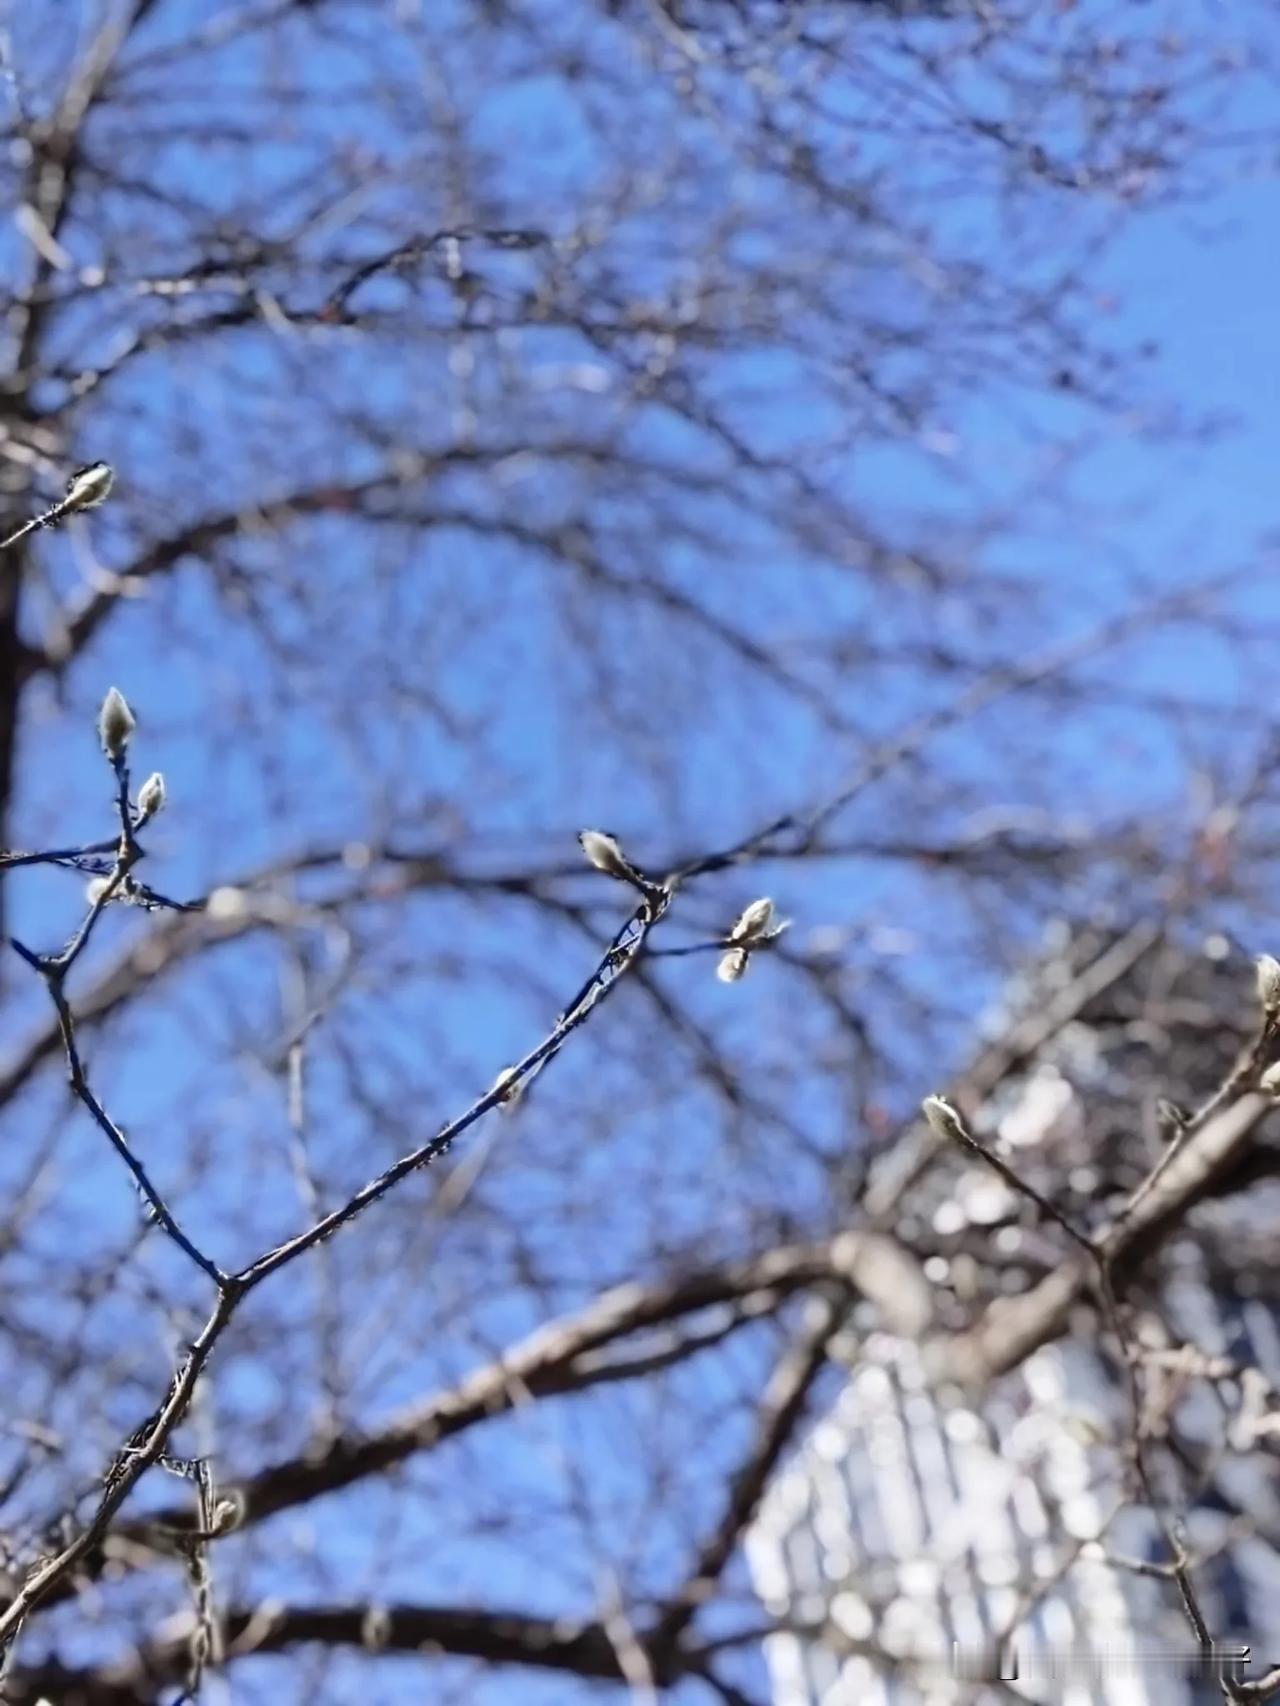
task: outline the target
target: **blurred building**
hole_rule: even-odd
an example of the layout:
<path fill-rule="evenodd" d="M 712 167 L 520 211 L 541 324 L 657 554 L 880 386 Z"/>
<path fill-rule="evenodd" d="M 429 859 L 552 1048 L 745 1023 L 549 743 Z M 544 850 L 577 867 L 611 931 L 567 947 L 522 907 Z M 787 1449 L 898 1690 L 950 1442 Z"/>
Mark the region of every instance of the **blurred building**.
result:
<path fill-rule="evenodd" d="M 1091 1308 L 1081 1306 L 1068 1333 L 973 1401 L 927 1377 L 918 1343 L 886 1332 L 871 1304 L 858 1304 L 845 1335 L 849 1381 L 765 1499 L 749 1541 L 749 1560 L 761 1600 L 793 1632 L 770 1638 L 773 1706 L 912 1706 L 1019 1699 L 1091 1706 L 1194 1706 L 1223 1697 L 1210 1668 L 1192 1664 L 1193 1640 L 1173 1582 L 1140 1568 L 1168 1556 L 1148 1511 L 1124 1503 L 1130 1410 L 1125 1372 Z M 1157 1097 L 1192 1108 L 1222 1080 L 1254 1026 L 1251 964 L 1219 937 L 1191 953 L 1141 931 L 1056 936 L 1044 958 L 989 1019 L 986 1043 L 956 1093 L 978 1130 L 1007 1144 L 1019 1171 L 1081 1224 L 1095 1223 L 1143 1177 L 1162 1146 Z M 1280 1661 L 1280 1440 L 1257 1369 L 1280 1392 L 1279 1150 L 1264 1143 L 1148 1264 L 1124 1298 L 1129 1338 L 1156 1356 L 1143 1378 L 1159 1434 L 1149 1454 L 1166 1508 L 1186 1512 L 1182 1540 L 1198 1566 L 1193 1577 L 1215 1641 L 1251 1644 L 1257 1661 Z M 1053 1265 L 1062 1236 L 978 1160 L 936 1146 L 923 1131 L 872 1175 L 869 1197 L 892 1207 L 898 1236 L 923 1262 L 941 1326 L 964 1327 L 1000 1292 L 1023 1291 Z M 1211 1383 L 1192 1366 L 1198 1358 L 1224 1359 L 1241 1377 Z M 977 1680 L 991 1664 L 1004 1686 Z M 1088 1541 L 1102 1531 L 1107 1560 Z"/>

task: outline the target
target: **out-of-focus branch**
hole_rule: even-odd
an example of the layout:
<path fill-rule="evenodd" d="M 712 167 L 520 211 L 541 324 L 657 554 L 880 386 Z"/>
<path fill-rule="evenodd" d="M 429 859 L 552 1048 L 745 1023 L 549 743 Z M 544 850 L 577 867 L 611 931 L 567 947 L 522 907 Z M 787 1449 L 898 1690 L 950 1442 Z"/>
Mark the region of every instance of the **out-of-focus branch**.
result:
<path fill-rule="evenodd" d="M 1208 1195 L 1216 1181 L 1244 1154 L 1275 1104 L 1271 1097 L 1252 1091 L 1216 1114 L 1166 1170 L 1161 1180 L 1132 1214 L 1122 1213 L 1093 1238 L 1096 1247 L 1105 1252 L 1119 1284 L 1126 1271 L 1160 1245 L 1184 1220 L 1188 1212 Z M 1068 1254 L 1059 1268 L 1022 1296 L 995 1300 L 977 1326 L 937 1349 L 951 1377 L 976 1388 L 1023 1362 L 1033 1351 L 1064 1331 L 1070 1307 L 1089 1292 L 1095 1267 L 1089 1254 Z"/>
<path fill-rule="evenodd" d="M 845 1232 L 829 1240 L 775 1248 L 754 1259 L 696 1270 L 660 1283 L 622 1285 L 599 1296 L 578 1313 L 547 1324 L 451 1389 L 410 1407 L 376 1431 L 338 1436 L 323 1446 L 269 1467 L 233 1487 L 244 1528 L 375 1476 L 474 1427 L 512 1412 L 523 1404 L 633 1378 L 660 1356 L 665 1364 L 698 1354 L 721 1330 L 701 1327 L 698 1318 L 733 1306 L 738 1326 L 774 1311 L 799 1292 L 831 1285 L 898 1304 L 909 1287 L 908 1258 L 882 1236 Z M 80 1573 L 93 1578 L 104 1568 L 141 1568 L 174 1548 L 171 1539 L 191 1527 L 191 1513 L 176 1506 L 151 1517 L 116 1526 L 80 1562 Z M 777 1404 L 770 1409 L 778 1441 L 798 1412 L 784 1406 L 794 1360 L 784 1359 L 776 1378 Z M 679 1327 L 678 1337 L 655 1339 L 657 1329 Z M 51 1596 L 60 1599 L 75 1591 L 69 1581 Z"/>
<path fill-rule="evenodd" d="M 652 1641 L 659 1654 L 675 1651 L 700 1607 L 714 1594 L 720 1579 L 757 1508 L 777 1464 L 801 1424 L 812 1389 L 825 1364 L 829 1341 L 841 1318 L 841 1298 L 822 1296 L 814 1301 L 814 1318 L 796 1344 L 790 1346 L 775 1368 L 761 1398 L 755 1442 L 730 1481 L 724 1510 L 702 1543 L 687 1580 L 654 1627 Z"/>
<path fill-rule="evenodd" d="M 235 1275 L 217 1274 L 219 1290 L 216 1305 L 188 1352 L 159 1408 L 135 1431 L 108 1471 L 105 1491 L 89 1521 L 59 1552 L 31 1572 L 0 1616 L 0 1652 L 10 1646 L 31 1610 L 94 1550 L 129 1491 L 164 1452 L 174 1430 L 187 1413 L 198 1380 L 219 1338 L 241 1301 L 260 1284 L 363 1213 L 411 1173 L 436 1161 L 463 1132 L 510 1094 L 511 1089 L 556 1056 L 571 1035 L 596 1011 L 634 964 L 649 933 L 666 915 L 673 891 L 637 876 L 642 900 L 611 941 L 598 965 L 571 999 L 547 1036 L 471 1107 L 306 1230 L 268 1252 Z M 128 823 L 127 774 L 118 758 L 122 822 Z M 68 951 L 68 964 L 85 940 L 97 913 L 92 910 L 77 942 Z"/>
<path fill-rule="evenodd" d="M 220 1619 L 226 1663 L 283 1652 L 303 1644 L 356 1650 L 370 1657 L 420 1656 L 423 1651 L 622 1685 L 629 1681 L 611 1632 L 598 1620 L 539 1616 L 511 1610 L 478 1610 L 408 1604 L 292 1605 L 274 1599 L 257 1606 L 232 1607 Z M 153 1706 L 159 1695 L 185 1676 L 189 1660 L 189 1636 L 184 1632 L 143 1646 L 125 1660 L 95 1668 L 73 1668 L 53 1662 L 12 1667 L 6 1678 L 6 1700 L 13 1706 L 35 1706 L 42 1697 L 66 1706 Z M 660 1656 L 652 1638 L 640 1631 L 635 1637 L 658 1684 L 666 1688 L 689 1676 L 705 1677 L 711 1656 L 724 1648 L 678 1643 Z M 746 1698 L 734 1692 L 723 1696 L 735 1700 Z"/>
<path fill-rule="evenodd" d="M 88 944 L 102 912 L 113 896 L 130 885 L 132 869 L 146 854 L 136 835 L 144 819 L 145 808 L 135 810 L 130 797 L 130 774 L 125 751 L 134 720 L 123 699 L 113 688 L 104 704 L 103 719 L 109 711 L 122 719 L 114 737 L 103 736 L 115 778 L 119 837 L 110 874 L 104 877 L 81 925 L 63 949 L 55 954 L 36 954 L 14 939 L 12 946 L 42 978 L 55 1011 L 72 1090 L 125 1164 L 150 1214 L 171 1241 L 217 1285 L 224 1279 L 216 1264 L 191 1241 L 156 1188 L 117 1122 L 113 1120 L 91 1087 L 79 1049 L 71 1007 L 66 994 L 66 981 Z M 161 800 L 164 783 L 157 777 Z"/>
<path fill-rule="evenodd" d="M 1122 1318 L 1117 1297 L 1124 1275 L 1182 1219 L 1242 1150 L 1275 1100 L 1260 1089 L 1280 1031 L 1280 963 L 1265 955 L 1258 963 L 1258 988 L 1263 1017 L 1255 1038 L 1197 1112 L 1183 1117 L 1175 1140 L 1111 1221 L 1099 1231 L 1085 1231 L 1058 1210 L 1056 1205 L 971 1132 L 963 1115 L 943 1097 L 927 1097 L 923 1111 L 937 1136 L 976 1154 L 1010 1186 L 1066 1232 L 1074 1249 L 1067 1261 L 1024 1298 L 992 1302 L 978 1327 L 956 1342 L 934 1349 L 934 1369 L 982 1389 L 992 1377 L 1014 1366 L 1064 1325 L 1064 1314 L 1078 1295 L 1091 1291 L 1119 1347 L 1130 1405 L 1129 1458 L 1144 1501 L 1163 1535 L 1170 1558 L 1167 1568 L 1180 1593 L 1186 1618 L 1199 1645 L 1208 1647 L 1212 1637 L 1194 1585 L 1185 1546 L 1158 1497 L 1148 1458 L 1149 1427 L 1139 1376 L 1140 1359 Z"/>
<path fill-rule="evenodd" d="M 612 1638 L 600 1622 L 530 1616 L 516 1612 L 459 1610 L 408 1605 L 288 1606 L 277 1601 L 255 1608 L 232 1609 L 220 1619 L 227 1665 L 249 1656 L 279 1653 L 304 1643 L 353 1648 L 368 1655 L 421 1654 L 424 1648 L 457 1657 L 477 1659 L 497 1665 L 526 1667 L 604 1681 L 626 1681 Z M 77 1670 L 54 1664 L 12 1668 L 6 1680 L 6 1698 L 16 1706 L 34 1706 L 43 1696 L 73 1706 L 150 1706 L 165 1688 L 184 1678 L 190 1655 L 186 1634 L 144 1647 L 119 1665 Z"/>
<path fill-rule="evenodd" d="M 196 1383 L 227 1323 L 244 1298 L 266 1280 L 357 1218 L 410 1174 L 446 1154 L 455 1139 L 557 1055 L 573 1033 L 595 1013 L 639 960 L 651 932 L 666 918 L 679 885 L 673 878 L 658 883 L 627 862 L 613 839 L 595 832 L 581 838 L 591 863 L 639 892 L 639 902 L 613 937 L 596 967 L 570 999 L 547 1036 L 462 1114 L 404 1156 L 328 1214 L 233 1275 L 225 1275 L 198 1252 L 189 1251 L 218 1282 L 217 1303 L 176 1374 L 162 1404 L 132 1435 L 109 1469 L 105 1491 L 89 1521 L 62 1549 L 31 1572 L 0 1617 L 0 1645 L 10 1646 L 28 1614 L 96 1552 L 118 1508 L 140 1478 L 165 1452 L 170 1436 L 187 1412 Z M 141 855 L 130 805 L 124 749 L 134 724 L 127 707 L 114 689 L 105 702 L 101 730 L 113 705 L 126 722 L 117 735 L 102 734 L 117 776 L 121 839 L 115 869 L 76 937 L 60 957 L 24 956 L 61 995 L 61 981 L 84 947 L 103 904 Z M 492 1402 L 495 1379 L 505 1392 L 512 1372 L 504 1365 L 480 1378 L 482 1414 Z M 163 1205 L 152 1200 L 168 1231 L 185 1250 L 188 1246 Z M 93 1098 L 89 1110 L 110 1135 L 119 1130 Z M 573 1356 L 589 1349 L 602 1324 L 591 1325 L 586 1341 L 570 1341 Z M 77 1059 L 69 1016 L 63 1034 L 75 1077 Z M 849 1257 L 866 1268 L 866 1253 L 857 1245 Z M 605 1307 L 606 1321 L 619 1306 L 616 1296 Z M 385 1456 L 374 1458 L 370 1468 L 385 1465 Z"/>

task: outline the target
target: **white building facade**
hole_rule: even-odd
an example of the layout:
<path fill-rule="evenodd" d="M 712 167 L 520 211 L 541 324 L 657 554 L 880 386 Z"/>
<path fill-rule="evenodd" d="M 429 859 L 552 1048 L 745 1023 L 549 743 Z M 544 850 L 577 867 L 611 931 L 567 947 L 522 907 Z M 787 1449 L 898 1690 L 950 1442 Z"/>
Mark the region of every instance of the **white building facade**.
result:
<path fill-rule="evenodd" d="M 1133 1428 L 1127 1383 L 1093 1313 L 1082 1307 L 1068 1334 L 973 1400 L 928 1378 L 917 1343 L 885 1331 L 867 1304 L 856 1307 L 847 1336 L 848 1382 L 766 1497 L 749 1538 L 748 1557 L 760 1599 L 785 1629 L 767 1644 L 774 1706 L 933 1706 L 1023 1699 L 1079 1706 L 1221 1706 L 1215 1666 L 1231 1667 L 1233 1647 L 1251 1646 L 1254 1673 L 1280 1656 L 1280 1415 L 1280 1284 L 1269 1286 L 1280 1248 L 1280 1181 L 1264 1177 L 1200 1209 L 1126 1305 L 1132 1339 L 1153 1355 L 1142 1376 L 1160 1434 L 1150 1448 L 1166 1513 L 1174 1514 L 1218 1652 L 1198 1658 L 1175 1584 L 1158 1570 L 1169 1554 L 1149 1512 L 1136 1502 L 1125 1450 Z M 1218 1005 L 1247 1025 L 1248 974 L 1232 956 L 1175 953 L 1158 942 L 993 1092 L 976 1125 L 1008 1146 L 1016 1165 L 1059 1202 L 1054 1181 L 1086 1202 L 1125 1186 L 1148 1165 L 1135 1125 L 1151 1083 L 1170 1090 L 1169 1059 L 1179 1057 L 1180 1087 L 1192 1098 L 1216 1083 L 1240 1036 L 1214 1030 Z M 900 1199 L 899 1232 L 921 1258 L 944 1313 L 974 1302 L 974 1249 L 987 1249 L 1005 1290 L 1020 1284 L 1019 1260 L 1046 1232 L 985 1165 L 946 1153 L 912 1180 Z M 1072 944 L 1057 971 L 1059 989 L 1096 961 L 1097 944 Z"/>

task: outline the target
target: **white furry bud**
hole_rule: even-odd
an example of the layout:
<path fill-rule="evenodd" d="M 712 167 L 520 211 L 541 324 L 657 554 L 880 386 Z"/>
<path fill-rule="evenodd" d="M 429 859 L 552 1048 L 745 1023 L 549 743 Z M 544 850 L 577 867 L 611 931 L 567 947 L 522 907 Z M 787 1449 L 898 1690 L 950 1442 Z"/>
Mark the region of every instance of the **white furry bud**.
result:
<path fill-rule="evenodd" d="M 577 837 L 589 863 L 602 872 L 627 881 L 633 879 L 633 869 L 628 863 L 616 838 L 604 832 L 596 830 L 582 830 Z"/>
<path fill-rule="evenodd" d="M 962 1141 L 968 1136 L 963 1119 L 958 1112 L 946 1098 L 933 1094 L 922 1101 L 922 1111 L 931 1129 L 936 1135 L 949 1141 Z"/>
<path fill-rule="evenodd" d="M 151 775 L 139 790 L 137 801 L 139 821 L 146 822 L 157 814 L 166 804 L 166 787 L 163 775 L 157 771 Z"/>
<path fill-rule="evenodd" d="M 716 975 L 721 982 L 730 983 L 740 980 L 746 972 L 750 957 L 744 948 L 736 947 L 726 952 L 720 959 L 717 965 Z"/>
<path fill-rule="evenodd" d="M 76 470 L 69 479 L 61 506 L 63 513 L 74 513 L 101 504 L 109 494 L 114 484 L 114 473 L 110 466 L 104 462 L 99 461 Z"/>
<path fill-rule="evenodd" d="M 490 1093 L 499 1092 L 498 1104 L 506 1112 L 513 1111 L 523 1092 L 524 1083 L 516 1081 L 514 1068 L 506 1067 L 497 1077 L 491 1087 Z"/>
<path fill-rule="evenodd" d="M 774 940 L 788 927 L 790 920 L 777 920 L 773 900 L 764 896 L 748 904 L 729 932 L 729 941 L 746 945 L 757 945 Z"/>
<path fill-rule="evenodd" d="M 206 902 L 206 913 L 212 919 L 219 922 L 228 922 L 246 916 L 249 910 L 247 898 L 244 891 L 232 886 L 221 886 L 213 890 Z"/>
<path fill-rule="evenodd" d="M 1269 1017 L 1280 1012 L 1280 960 L 1269 954 L 1261 954 L 1255 960 L 1257 997 L 1265 1015 Z"/>
<path fill-rule="evenodd" d="M 219 1536 L 232 1532 L 239 1527 L 243 1519 L 245 1508 L 245 1501 L 242 1494 L 235 1493 L 231 1495 L 219 1498 L 215 1504 L 210 1518 L 209 1531 L 212 1535 Z"/>
<path fill-rule="evenodd" d="M 113 686 L 108 690 L 101 707 L 98 720 L 98 732 L 104 752 L 113 760 L 121 757 L 136 727 L 136 720 L 122 694 Z"/>
<path fill-rule="evenodd" d="M 773 901 L 766 897 L 755 900 L 745 908 L 729 932 L 730 941 L 751 941 L 757 939 L 770 925 L 773 915 Z"/>
<path fill-rule="evenodd" d="M 363 1648 L 369 1652 L 376 1652 L 385 1648 L 390 1639 L 392 1631 L 392 1623 L 390 1611 L 384 1605 L 370 1604 L 366 1609 L 361 1621 L 360 1637 Z"/>
<path fill-rule="evenodd" d="M 86 885 L 85 893 L 86 899 L 90 906 L 96 906 L 107 892 L 111 885 L 111 877 L 100 876 L 93 879 Z"/>

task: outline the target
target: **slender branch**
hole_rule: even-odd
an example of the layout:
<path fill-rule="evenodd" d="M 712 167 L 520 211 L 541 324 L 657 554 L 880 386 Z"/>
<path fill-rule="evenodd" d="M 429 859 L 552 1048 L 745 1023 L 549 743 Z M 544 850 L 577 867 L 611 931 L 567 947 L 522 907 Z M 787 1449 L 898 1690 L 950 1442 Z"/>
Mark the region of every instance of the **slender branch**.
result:
<path fill-rule="evenodd" d="M 131 881 L 130 871 L 146 854 L 138 840 L 129 795 L 129 774 L 123 744 L 112 759 L 120 833 L 114 845 L 116 855 L 113 870 L 73 936 L 58 955 L 39 955 L 13 939 L 14 950 L 41 976 L 55 1010 L 72 1092 L 87 1110 L 125 1164 L 153 1218 L 169 1239 L 217 1285 L 221 1287 L 225 1277 L 215 1262 L 196 1246 L 184 1231 L 130 1145 L 121 1127 L 113 1120 L 91 1088 L 76 1038 L 73 1014 L 65 992 L 67 977 L 90 940 L 93 929 L 107 904 Z"/>
<path fill-rule="evenodd" d="M 692 1323 L 679 1337 L 679 1355 L 692 1357 L 733 1329 L 776 1309 L 799 1292 L 833 1282 L 856 1293 L 868 1259 L 880 1255 L 878 1244 L 851 1230 L 824 1241 L 777 1247 L 750 1259 L 702 1268 L 653 1284 L 626 1283 L 601 1294 L 577 1312 L 544 1325 L 448 1389 L 406 1408 L 374 1433 L 339 1434 L 323 1446 L 273 1464 L 233 1488 L 243 1529 L 337 1492 L 434 1449 L 467 1430 L 510 1413 L 517 1405 L 626 1380 L 647 1371 L 659 1356 L 667 1366 L 678 1354 L 670 1342 L 654 1347 L 649 1337 L 633 1348 L 634 1337 L 730 1307 L 733 1320 L 701 1330 Z M 93 1580 L 109 1565 L 113 1571 L 136 1569 L 173 1550 L 172 1538 L 189 1530 L 192 1516 L 185 1506 L 175 1506 L 115 1527 L 79 1560 L 77 1574 Z M 69 1581 L 50 1592 L 53 1600 L 72 1590 Z"/>
<path fill-rule="evenodd" d="M 198 1381 L 225 1326 L 231 1318 L 240 1294 L 230 1284 L 220 1292 L 215 1306 L 189 1350 L 158 1410 L 138 1428 L 115 1458 L 106 1478 L 106 1487 L 91 1520 L 60 1551 L 33 1570 L 0 1615 L 0 1656 L 7 1652 L 30 1612 L 91 1552 L 115 1514 L 144 1473 L 161 1458 L 171 1434 L 189 1408 Z"/>
<path fill-rule="evenodd" d="M 547 1064 L 635 964 L 650 931 L 667 915 L 672 890 L 645 882 L 641 903 L 617 932 L 596 967 L 541 1043 L 463 1114 L 301 1234 L 268 1252 L 237 1275 L 225 1276 L 183 1240 L 182 1246 L 219 1284 L 218 1302 L 159 1410 L 137 1430 L 108 1473 L 105 1492 L 91 1518 L 77 1536 L 31 1575 L 0 1616 L 0 1654 L 11 1644 L 27 1615 L 95 1548 L 127 1493 L 163 1452 L 174 1429 L 187 1413 L 197 1378 L 214 1345 L 245 1295 L 268 1277 L 337 1231 L 392 1189 L 404 1176 L 444 1155 L 454 1140 L 524 1079 Z M 127 773 L 121 756 L 116 757 L 119 807 L 122 829 L 115 874 L 74 939 L 59 957 L 41 958 L 21 948 L 24 959 L 41 971 L 57 1001 L 65 974 L 87 942 L 95 918 L 132 863 L 142 856 L 129 811 Z M 94 1098 L 88 1105 L 126 1158 L 130 1154 L 122 1136 Z M 172 1237 L 178 1228 L 154 1191 L 148 1198 Z M 135 1179 L 146 1177 L 135 1161 Z"/>
<path fill-rule="evenodd" d="M 115 838 L 72 848 L 57 849 L 37 852 L 0 851 L 0 869 L 12 868 L 44 863 L 73 864 L 77 861 L 99 855 L 114 853 L 119 845 Z"/>
<path fill-rule="evenodd" d="M 1134 1219 L 1135 1203 L 1149 1199 L 1150 1193 L 1140 1190 L 1102 1239 L 1092 1239 L 1077 1230 L 1053 1205 L 975 1137 L 956 1108 L 938 1098 L 931 1098 L 924 1104 L 931 1124 L 977 1155 L 1009 1185 L 1050 1215 L 1071 1236 L 1095 1271 L 1096 1289 L 1104 1317 L 1120 1348 L 1130 1406 L 1132 1428 L 1129 1454 L 1147 1506 L 1162 1535 L 1170 1555 L 1169 1574 L 1177 1585 L 1187 1619 L 1201 1648 L 1209 1648 L 1213 1641 L 1191 1578 L 1187 1555 L 1174 1531 L 1156 1491 L 1146 1448 L 1137 1360 L 1118 1307 L 1114 1283 L 1114 1265 L 1120 1235 L 1126 1222 Z"/>
<path fill-rule="evenodd" d="M 61 978 L 47 977 L 46 982 L 57 1012 L 73 1092 L 84 1105 L 126 1165 L 140 1193 L 144 1197 L 155 1220 L 172 1242 L 216 1284 L 221 1285 L 226 1277 L 218 1266 L 196 1246 L 184 1232 L 129 1144 L 124 1133 L 111 1118 L 89 1085 L 75 1036 L 72 1014 L 64 993 Z"/>
<path fill-rule="evenodd" d="M 460 1135 L 497 1104 L 508 1099 L 519 1085 L 542 1068 L 560 1051 L 566 1041 L 634 964 L 652 930 L 664 917 L 670 902 L 670 891 L 652 889 L 614 938 L 596 968 L 560 1016 L 553 1030 L 471 1107 L 419 1147 L 405 1155 L 340 1206 L 301 1233 L 258 1258 L 236 1276 L 237 1284 L 246 1292 L 357 1217 L 410 1173 L 442 1157 Z"/>

